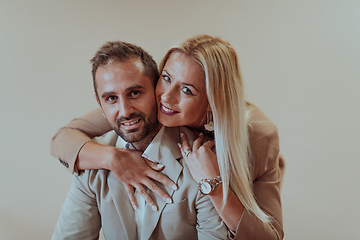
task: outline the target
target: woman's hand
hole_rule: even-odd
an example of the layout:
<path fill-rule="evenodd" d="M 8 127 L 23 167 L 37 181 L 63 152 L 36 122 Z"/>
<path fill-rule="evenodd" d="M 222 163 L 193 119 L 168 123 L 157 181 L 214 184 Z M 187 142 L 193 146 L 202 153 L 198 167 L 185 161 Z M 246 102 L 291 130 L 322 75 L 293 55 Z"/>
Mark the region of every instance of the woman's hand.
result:
<path fill-rule="evenodd" d="M 134 192 L 134 188 L 140 193 L 147 203 L 151 206 L 154 211 L 158 210 L 157 206 L 151 198 L 146 190 L 147 187 L 166 202 L 171 203 L 172 201 L 170 197 L 154 183 L 151 179 L 155 180 L 176 190 L 177 188 L 176 184 L 170 179 L 158 172 L 164 168 L 164 165 L 154 163 L 142 157 L 140 152 L 128 149 L 120 149 L 114 148 L 114 152 L 112 154 L 112 160 L 110 161 L 109 170 L 111 170 L 116 178 L 124 185 L 129 196 L 132 205 L 136 210 L 138 207 Z"/>
<path fill-rule="evenodd" d="M 181 137 L 182 142 L 179 147 L 186 162 L 195 181 L 199 183 L 203 178 L 212 179 L 220 175 L 216 154 L 210 149 L 215 145 L 215 141 L 209 141 L 202 145 L 201 146 L 204 137 L 201 132 L 199 136 L 194 142 L 192 151 L 186 156 L 186 150 L 191 150 L 186 137 L 182 132 Z M 215 208 L 229 229 L 235 232 L 237 227 L 239 223 L 244 210 L 244 208 L 238 197 L 234 193 L 231 189 L 229 189 L 227 201 L 223 209 L 223 196 L 222 185 L 219 185 L 209 196 Z"/>
<path fill-rule="evenodd" d="M 191 175 L 198 184 L 204 178 L 212 179 L 220 175 L 217 159 L 216 153 L 215 153 L 210 149 L 215 146 L 215 141 L 208 141 L 202 145 L 203 140 L 204 136 L 201 132 L 199 136 L 194 142 L 193 145 L 193 149 L 190 148 L 186 135 L 183 133 L 180 134 L 182 143 L 179 143 L 179 147 L 183 157 L 185 161 L 189 168 Z M 186 155 L 188 150 L 192 151 Z"/>
<path fill-rule="evenodd" d="M 112 155 L 109 168 L 120 182 L 122 182 L 126 189 L 130 199 L 131 203 L 136 210 L 138 207 L 134 192 L 134 188 L 140 193 L 147 203 L 151 206 L 153 210 L 158 210 L 156 205 L 147 192 L 145 186 L 168 203 L 172 202 L 171 198 L 154 183 L 151 179 L 155 180 L 176 190 L 177 188 L 174 182 L 165 176 L 158 172 L 164 168 L 164 165 L 155 163 L 141 157 L 141 152 L 128 149 L 120 149 L 114 148 L 114 152 Z"/>

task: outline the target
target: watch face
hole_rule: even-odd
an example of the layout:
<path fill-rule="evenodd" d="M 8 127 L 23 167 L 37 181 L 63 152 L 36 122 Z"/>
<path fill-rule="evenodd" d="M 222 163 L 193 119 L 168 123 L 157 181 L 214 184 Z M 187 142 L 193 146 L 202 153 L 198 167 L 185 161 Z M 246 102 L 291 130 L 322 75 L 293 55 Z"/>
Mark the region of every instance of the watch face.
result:
<path fill-rule="evenodd" d="M 210 193 L 212 189 L 210 183 L 205 181 L 200 185 L 200 191 L 204 194 L 208 194 Z"/>

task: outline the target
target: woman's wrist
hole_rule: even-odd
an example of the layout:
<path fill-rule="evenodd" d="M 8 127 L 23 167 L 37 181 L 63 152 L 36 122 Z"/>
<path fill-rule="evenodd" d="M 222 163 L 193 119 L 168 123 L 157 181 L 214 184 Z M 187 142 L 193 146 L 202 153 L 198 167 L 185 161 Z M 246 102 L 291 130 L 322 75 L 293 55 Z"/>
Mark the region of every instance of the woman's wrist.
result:
<path fill-rule="evenodd" d="M 85 144 L 79 152 L 77 161 L 77 165 L 79 170 L 94 169 L 106 169 L 110 170 L 112 165 L 116 148 L 112 147 L 113 146 L 102 145 L 92 141 L 90 141 Z"/>
<path fill-rule="evenodd" d="M 117 167 L 121 158 L 123 157 L 122 154 L 119 154 L 119 151 L 124 152 L 124 150 L 122 149 L 117 149 L 116 147 L 110 146 L 105 146 L 107 147 L 102 149 L 104 157 L 103 156 L 102 163 L 103 161 L 102 165 L 103 165 L 105 169 L 110 170 L 110 171 Z"/>

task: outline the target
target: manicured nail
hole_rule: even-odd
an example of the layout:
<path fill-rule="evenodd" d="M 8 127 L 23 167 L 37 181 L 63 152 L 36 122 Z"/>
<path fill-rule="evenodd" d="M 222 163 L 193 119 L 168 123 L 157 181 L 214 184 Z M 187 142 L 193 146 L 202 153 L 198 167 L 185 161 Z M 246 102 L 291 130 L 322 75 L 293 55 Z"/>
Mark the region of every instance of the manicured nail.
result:
<path fill-rule="evenodd" d="M 173 186 L 172 184 L 172 189 L 175 190 L 179 189 L 178 188 L 175 184 Z"/>
<path fill-rule="evenodd" d="M 138 210 L 136 205 L 134 204 L 133 206 L 134 210 Z"/>
<path fill-rule="evenodd" d="M 169 204 L 173 202 L 172 201 L 170 198 L 166 198 L 166 202 Z"/>
<path fill-rule="evenodd" d="M 160 163 L 156 165 L 158 166 L 156 167 L 161 168 L 165 166 L 165 165 Z"/>
<path fill-rule="evenodd" d="M 157 207 L 154 205 L 151 207 L 153 211 L 157 211 Z"/>

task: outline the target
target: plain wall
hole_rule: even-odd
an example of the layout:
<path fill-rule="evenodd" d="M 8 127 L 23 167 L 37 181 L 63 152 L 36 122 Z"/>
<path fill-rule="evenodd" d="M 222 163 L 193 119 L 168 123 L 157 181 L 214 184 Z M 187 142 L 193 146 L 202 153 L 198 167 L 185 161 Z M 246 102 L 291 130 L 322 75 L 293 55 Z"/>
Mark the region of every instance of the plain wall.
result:
<path fill-rule="evenodd" d="M 75 117 L 80 116 L 97 107 L 93 91 L 89 60 L 100 46 L 107 41 L 122 40 L 140 45 L 153 55 L 158 64 L 168 48 L 181 40 L 199 33 L 204 33 L 225 38 L 233 45 L 238 54 L 247 94 L 267 115 L 278 126 L 282 152 L 286 160 L 286 174 L 282 193 L 285 239 L 293 240 L 314 239 L 360 239 L 359 227 L 360 217 L 359 168 L 359 128 L 360 12 L 360 0 L 320 0 L 316 1 L 262 0 L 220 1 L 216 0 L 182 1 L 169 0 L 155 1 L 126 0 L 120 1 L 47 1 L 43 0 L 25 1 L 1 0 L 0 5 L 0 115 L 0 239 L 50 239 L 71 182 L 71 174 L 49 153 L 50 140 L 57 129 Z"/>

